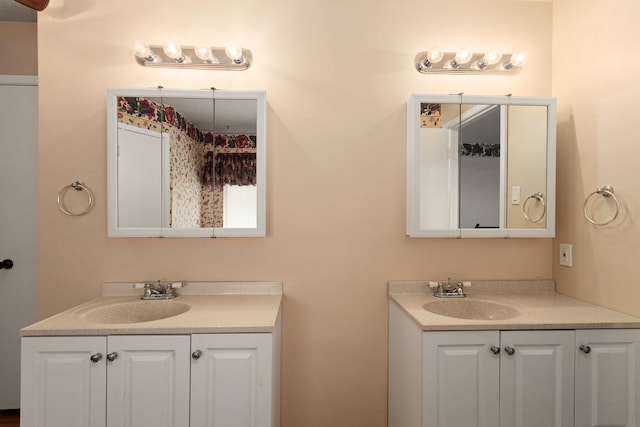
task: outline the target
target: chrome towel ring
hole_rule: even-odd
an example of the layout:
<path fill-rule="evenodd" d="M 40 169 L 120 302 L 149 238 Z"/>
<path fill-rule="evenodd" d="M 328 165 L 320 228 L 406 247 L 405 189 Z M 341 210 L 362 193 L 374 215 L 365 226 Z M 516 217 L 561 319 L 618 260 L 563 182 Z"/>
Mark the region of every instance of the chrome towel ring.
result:
<path fill-rule="evenodd" d="M 68 216 L 81 216 L 86 214 L 91 211 L 94 205 L 94 196 L 91 190 L 81 181 L 76 181 L 71 184 L 66 186 L 58 193 L 57 198 L 57 204 L 60 211 L 64 214 Z M 80 212 L 72 212 L 67 209 L 64 203 L 64 195 L 71 189 L 78 191 L 83 191 L 87 193 L 88 201 L 87 207 L 84 211 Z"/>
<path fill-rule="evenodd" d="M 598 226 L 603 226 L 609 224 L 616 219 L 619 213 L 620 208 L 620 204 L 618 199 L 615 195 L 613 186 L 606 185 L 599 188 L 593 192 L 588 195 L 585 200 L 583 206 L 583 212 L 586 219 L 592 224 Z M 601 222 L 596 221 L 588 211 L 588 204 L 594 195 L 600 195 L 606 198 L 610 198 L 614 201 L 616 206 L 615 211 L 613 215 L 609 220 Z"/>
<path fill-rule="evenodd" d="M 544 217 L 546 213 L 546 206 L 543 194 L 540 192 L 535 192 L 530 196 L 526 199 L 522 206 L 522 210 L 524 218 L 528 221 L 532 223 L 537 223 L 541 221 Z M 529 217 L 526 211 L 527 209 L 527 203 L 531 200 L 535 200 L 542 203 L 542 212 L 538 217 L 534 218 Z"/>

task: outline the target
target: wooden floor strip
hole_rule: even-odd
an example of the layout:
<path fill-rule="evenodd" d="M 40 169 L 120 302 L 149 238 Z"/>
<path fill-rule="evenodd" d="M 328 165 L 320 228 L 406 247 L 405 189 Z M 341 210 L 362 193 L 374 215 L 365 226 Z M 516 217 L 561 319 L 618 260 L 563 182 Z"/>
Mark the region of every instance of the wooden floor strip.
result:
<path fill-rule="evenodd" d="M 19 410 L 0 410 L 0 426 L 5 427 L 20 427 L 20 415 Z"/>

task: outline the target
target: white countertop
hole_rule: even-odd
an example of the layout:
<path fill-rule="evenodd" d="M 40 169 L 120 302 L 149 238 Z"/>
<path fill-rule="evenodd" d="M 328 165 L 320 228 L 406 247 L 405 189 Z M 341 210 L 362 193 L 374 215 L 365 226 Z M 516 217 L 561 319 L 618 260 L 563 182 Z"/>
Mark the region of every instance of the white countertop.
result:
<path fill-rule="evenodd" d="M 141 289 L 134 289 L 133 283 L 112 283 L 104 285 L 102 296 L 33 324 L 24 328 L 20 331 L 21 336 L 77 336 L 100 335 L 220 333 L 268 333 L 273 332 L 281 309 L 282 293 L 282 284 L 278 282 L 190 282 L 173 292 L 178 296 L 170 301 L 190 306 L 186 312 L 164 319 L 133 323 L 105 323 L 91 320 L 87 314 L 107 306 L 140 301 Z M 152 301 L 143 301 L 144 304 L 166 303 L 166 301 Z"/>
<path fill-rule="evenodd" d="M 435 298 L 426 281 L 391 281 L 389 285 L 389 299 L 398 305 L 424 331 L 451 330 L 507 330 L 540 329 L 586 329 L 609 328 L 640 328 L 640 319 L 556 293 L 554 281 L 473 281 L 471 288 L 465 288 L 468 300 L 479 300 L 488 301 L 509 306 L 518 310 L 519 315 L 508 320 L 473 320 L 453 318 L 432 313 L 422 307 L 427 303 L 444 298 Z"/>

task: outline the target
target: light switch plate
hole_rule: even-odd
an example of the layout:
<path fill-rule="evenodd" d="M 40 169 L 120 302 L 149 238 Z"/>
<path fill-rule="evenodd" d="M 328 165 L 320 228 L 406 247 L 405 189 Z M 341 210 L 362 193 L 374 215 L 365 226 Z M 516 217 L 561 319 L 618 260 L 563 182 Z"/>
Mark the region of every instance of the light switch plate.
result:
<path fill-rule="evenodd" d="M 520 186 L 512 186 L 512 194 L 511 201 L 512 205 L 518 205 L 520 204 L 520 200 L 521 188 Z"/>
<path fill-rule="evenodd" d="M 560 265 L 570 267 L 572 267 L 572 245 L 570 244 L 560 244 L 559 247 L 559 261 Z"/>

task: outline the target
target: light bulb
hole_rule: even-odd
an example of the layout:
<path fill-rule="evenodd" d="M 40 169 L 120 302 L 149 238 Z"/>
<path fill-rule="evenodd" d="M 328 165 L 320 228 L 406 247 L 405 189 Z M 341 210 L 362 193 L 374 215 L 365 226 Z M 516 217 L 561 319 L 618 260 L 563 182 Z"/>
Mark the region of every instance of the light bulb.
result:
<path fill-rule="evenodd" d="M 471 59 L 473 55 L 467 48 L 461 48 L 456 54 L 454 60 L 451 61 L 451 67 L 456 68 L 469 62 Z"/>
<path fill-rule="evenodd" d="M 444 53 L 440 48 L 436 47 L 434 47 L 427 52 L 427 60 L 428 60 L 430 64 L 436 64 L 440 62 L 443 58 L 444 57 Z"/>
<path fill-rule="evenodd" d="M 138 43 L 134 46 L 134 50 L 136 57 L 140 58 L 147 61 L 153 61 L 156 59 L 156 55 L 153 53 L 148 45 L 146 45 Z"/>
<path fill-rule="evenodd" d="M 234 45 L 232 45 L 225 48 L 225 53 L 229 58 L 233 60 L 234 63 L 238 64 L 242 63 L 243 59 L 242 48 L 238 47 Z"/>
<path fill-rule="evenodd" d="M 495 50 L 489 50 L 484 56 L 478 63 L 478 67 L 482 69 L 483 69 L 490 65 L 493 65 L 499 62 L 502 56 L 503 55 L 499 52 Z"/>
<path fill-rule="evenodd" d="M 512 54 L 509 60 L 504 64 L 504 68 L 508 70 L 514 67 L 521 67 L 524 63 L 526 59 L 526 54 L 523 52 L 517 52 L 513 54 Z"/>
<path fill-rule="evenodd" d="M 196 56 L 200 59 L 205 62 L 213 62 L 214 56 L 212 52 L 212 49 L 208 46 L 196 46 L 194 49 Z"/>
<path fill-rule="evenodd" d="M 176 43 L 171 42 L 163 45 L 163 50 L 166 56 L 179 62 L 183 62 L 185 58 L 182 52 L 180 45 Z"/>

